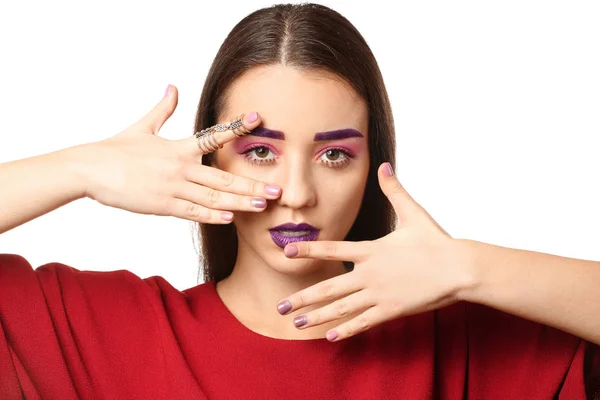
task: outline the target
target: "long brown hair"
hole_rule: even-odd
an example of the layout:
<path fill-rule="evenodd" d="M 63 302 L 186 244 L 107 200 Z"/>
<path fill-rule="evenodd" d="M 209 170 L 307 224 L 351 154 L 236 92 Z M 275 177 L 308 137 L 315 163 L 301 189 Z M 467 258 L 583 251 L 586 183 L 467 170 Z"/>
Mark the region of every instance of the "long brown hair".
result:
<path fill-rule="evenodd" d="M 373 240 L 384 236 L 393 230 L 395 218 L 392 208 L 379 186 L 377 176 L 377 167 L 386 160 L 395 166 L 395 143 L 393 119 L 385 85 L 375 58 L 363 37 L 349 21 L 337 12 L 323 5 L 311 4 L 281 4 L 258 10 L 247 16 L 234 27 L 221 46 L 214 60 L 205 82 L 196 115 L 195 132 L 215 124 L 224 109 L 226 93 L 233 81 L 246 71 L 256 66 L 280 64 L 305 70 L 324 70 L 335 74 L 350 84 L 365 101 L 368 108 L 368 143 L 370 154 L 369 172 L 362 204 L 357 217 L 345 240 L 352 241 Z M 234 223 L 225 225 L 199 224 L 198 239 L 202 244 L 200 260 L 203 270 L 204 282 L 222 280 L 232 272 L 237 256 L 237 236 Z M 205 165 L 210 165 L 211 157 L 206 155 L 201 162 Z"/>

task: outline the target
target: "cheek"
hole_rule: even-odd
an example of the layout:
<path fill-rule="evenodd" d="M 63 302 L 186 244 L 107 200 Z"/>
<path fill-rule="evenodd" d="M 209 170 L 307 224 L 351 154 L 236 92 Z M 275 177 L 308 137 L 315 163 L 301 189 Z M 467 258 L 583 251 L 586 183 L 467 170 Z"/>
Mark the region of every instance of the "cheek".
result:
<path fill-rule="evenodd" d="M 322 209 L 325 214 L 325 218 L 333 218 L 337 219 L 345 226 L 352 225 L 361 205 L 367 178 L 368 169 L 345 175 L 343 178 L 333 176 L 321 182 L 319 196 Z"/>

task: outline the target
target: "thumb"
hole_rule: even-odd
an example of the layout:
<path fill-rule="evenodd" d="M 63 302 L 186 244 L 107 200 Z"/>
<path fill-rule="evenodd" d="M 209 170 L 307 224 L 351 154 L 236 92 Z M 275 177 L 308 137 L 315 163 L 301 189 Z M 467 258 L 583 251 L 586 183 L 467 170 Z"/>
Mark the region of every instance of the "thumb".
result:
<path fill-rule="evenodd" d="M 152 134 L 156 135 L 167 120 L 173 113 L 178 104 L 178 89 L 173 85 L 168 85 L 163 98 L 155 107 L 138 122 L 139 125 L 149 130 Z"/>
<path fill-rule="evenodd" d="M 400 221 L 400 225 L 405 225 L 410 222 L 415 220 L 417 216 L 421 213 L 421 207 L 408 193 L 399 181 L 394 173 L 390 163 L 387 162 L 380 165 L 378 172 L 379 183 L 382 190 L 392 205 Z"/>

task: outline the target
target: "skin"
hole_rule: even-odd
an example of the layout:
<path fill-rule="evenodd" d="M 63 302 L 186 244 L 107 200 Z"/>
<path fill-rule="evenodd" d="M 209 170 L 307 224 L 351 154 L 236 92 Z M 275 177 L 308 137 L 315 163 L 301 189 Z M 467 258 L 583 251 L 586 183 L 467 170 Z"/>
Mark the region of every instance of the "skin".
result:
<path fill-rule="evenodd" d="M 267 172 L 264 166 L 256 176 L 254 168 L 243 168 L 233 152 L 219 158 L 224 168 L 251 177 L 268 177 L 284 186 L 282 197 L 264 214 L 236 213 L 240 230 L 240 259 L 232 276 L 217 289 L 227 305 L 242 323 L 259 333 L 281 338 L 323 338 L 338 341 L 351 337 L 382 323 L 407 315 L 431 311 L 462 301 L 482 304 L 527 319 L 559 329 L 600 345 L 600 301 L 597 288 L 600 281 L 600 263 L 517 249 L 512 249 L 471 240 L 454 239 L 408 194 L 388 165 L 380 165 L 378 173 L 380 187 L 394 208 L 399 222 L 395 231 L 377 240 L 352 243 L 339 241 L 357 214 L 352 199 L 357 197 L 360 173 L 349 174 L 342 180 L 328 179 L 329 172 L 315 167 L 309 151 L 303 156 L 302 147 L 310 147 L 310 137 L 314 131 L 339 128 L 336 124 L 366 123 L 366 115 L 359 112 L 360 99 L 353 100 L 352 91 L 343 92 L 335 79 L 326 80 L 280 67 L 262 75 L 259 70 L 246 81 L 241 80 L 232 92 L 230 107 L 252 108 L 248 101 L 256 101 L 262 107 L 272 106 L 266 113 L 265 125 L 291 131 L 281 158 L 283 162 Z M 279 250 L 267 245 L 268 239 L 265 229 L 282 222 L 269 219 L 274 216 L 301 222 L 316 215 L 324 234 L 317 241 L 288 244 L 283 254 L 298 264 L 288 264 Z M 353 272 L 344 273 L 340 264 L 342 260 L 356 263 Z M 290 317 L 304 317 L 307 323 L 301 328 L 294 327 Z M 331 218 L 338 208 L 346 211 Z M 340 121 L 341 109 L 347 113 Z M 257 96 L 262 91 L 270 96 Z M 291 311 L 282 311 L 286 304 Z M 278 319 L 276 312 L 284 315 Z"/>
<path fill-rule="evenodd" d="M 223 170 L 239 176 L 271 182 L 283 188 L 279 199 L 268 202 L 267 209 L 261 213 L 235 212 L 234 221 L 238 235 L 238 257 L 232 275 L 217 284 L 217 292 L 231 312 L 249 329 L 269 337 L 301 340 L 323 338 L 326 330 L 333 326 L 326 324 L 307 330 L 297 330 L 292 323 L 294 312 L 283 318 L 273 306 L 284 296 L 346 272 L 341 261 L 301 259 L 293 260 L 286 257 L 282 249 L 272 241 L 268 229 L 287 222 L 308 223 L 320 229 L 319 240 L 343 240 L 354 222 L 360 208 L 369 169 L 368 136 L 368 117 L 366 104 L 347 84 L 334 75 L 320 71 L 303 71 L 290 67 L 277 65 L 254 68 L 235 81 L 228 92 L 226 108 L 218 122 L 228 122 L 239 110 L 258 109 L 262 119 L 262 127 L 280 132 L 280 139 L 256 135 L 250 135 L 226 144 L 216 154 L 214 165 Z M 344 137 L 344 131 L 337 139 L 314 141 L 325 133 L 342 129 L 360 132 L 361 137 Z M 333 148 L 342 148 L 353 156 L 336 151 L 327 155 L 326 151 Z M 245 154 L 241 154 L 253 146 L 264 146 Z M 253 164 L 248 158 L 260 161 L 262 156 L 263 164 Z"/>

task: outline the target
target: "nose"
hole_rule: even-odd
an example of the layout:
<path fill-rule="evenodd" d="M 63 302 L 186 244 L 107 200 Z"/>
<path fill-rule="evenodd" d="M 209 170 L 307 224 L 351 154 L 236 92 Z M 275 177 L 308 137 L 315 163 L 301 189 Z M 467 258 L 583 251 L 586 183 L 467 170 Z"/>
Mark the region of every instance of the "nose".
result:
<path fill-rule="evenodd" d="M 282 189 L 282 193 L 278 201 L 279 205 L 288 207 L 294 209 L 300 209 L 304 207 L 310 207 L 315 205 L 317 198 L 312 169 L 310 163 L 299 159 L 288 159 L 283 169 L 283 173 L 279 183 Z"/>

